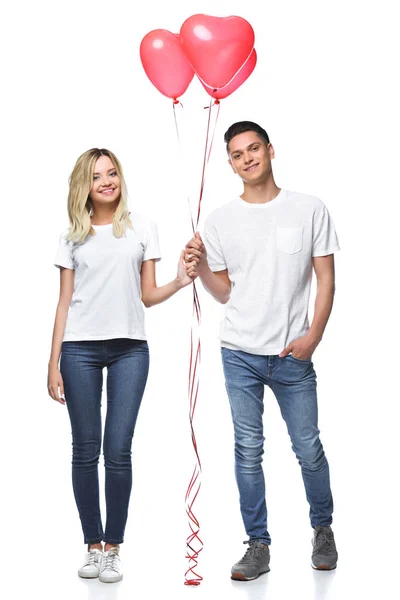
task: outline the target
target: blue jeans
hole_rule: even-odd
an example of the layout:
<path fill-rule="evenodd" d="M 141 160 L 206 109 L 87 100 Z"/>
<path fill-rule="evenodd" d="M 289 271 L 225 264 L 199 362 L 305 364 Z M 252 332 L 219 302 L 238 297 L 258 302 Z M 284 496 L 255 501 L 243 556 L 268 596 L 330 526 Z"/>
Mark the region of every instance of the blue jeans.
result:
<path fill-rule="evenodd" d="M 222 357 L 227 391 L 229 397 L 234 427 L 235 443 L 235 473 L 239 491 L 241 512 L 246 532 L 251 540 L 260 540 L 270 545 L 271 541 L 267 526 L 267 513 L 264 476 L 262 466 L 263 445 L 264 441 L 262 416 L 264 408 L 263 401 L 265 385 L 269 386 L 277 399 L 282 416 L 286 423 L 292 446 L 301 467 L 307 500 L 310 506 L 310 518 L 312 527 L 319 525 L 327 526 L 332 523 L 333 501 L 330 487 L 329 468 L 319 436 L 316 384 L 316 375 L 311 360 L 299 360 L 290 355 L 284 358 L 274 355 L 258 355 L 222 348 Z"/>
<path fill-rule="evenodd" d="M 85 543 L 92 544 L 102 541 L 116 544 L 123 543 L 132 483 L 131 446 L 136 421 L 147 379 L 149 364 L 149 353 L 146 341 L 126 339 L 98 341 L 63 342 L 60 367 L 64 383 L 65 398 L 71 423 L 73 447 L 72 460 L 72 477 L 74 494 L 81 521 Z M 101 403 L 104 367 L 107 367 L 107 411 L 105 423 L 103 446 L 105 469 L 106 525 L 103 533 L 99 499 L 98 465 L 102 439 Z"/>

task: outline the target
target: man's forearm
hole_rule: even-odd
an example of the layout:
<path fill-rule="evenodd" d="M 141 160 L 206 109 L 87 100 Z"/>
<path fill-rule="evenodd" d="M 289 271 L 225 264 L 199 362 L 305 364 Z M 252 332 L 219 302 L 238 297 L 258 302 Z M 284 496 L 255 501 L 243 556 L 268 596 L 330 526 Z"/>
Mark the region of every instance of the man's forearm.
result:
<path fill-rule="evenodd" d="M 198 273 L 202 283 L 205 289 L 219 302 L 223 304 L 227 303 L 230 297 L 231 286 L 221 279 L 219 276 L 212 272 L 207 262 L 204 266 L 199 267 Z"/>
<path fill-rule="evenodd" d="M 335 288 L 334 281 L 327 281 L 325 282 L 318 282 L 313 319 L 308 334 L 318 342 L 321 340 L 332 310 Z"/>

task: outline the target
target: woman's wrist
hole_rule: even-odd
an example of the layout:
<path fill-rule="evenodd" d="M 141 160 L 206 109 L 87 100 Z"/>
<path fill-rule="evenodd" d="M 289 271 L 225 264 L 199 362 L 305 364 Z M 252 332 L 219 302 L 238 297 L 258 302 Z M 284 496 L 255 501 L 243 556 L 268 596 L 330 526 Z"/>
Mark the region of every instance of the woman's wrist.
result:
<path fill-rule="evenodd" d="M 58 369 L 58 362 L 60 361 L 53 359 L 55 358 L 50 358 L 48 365 L 48 369 L 50 370 L 54 369 Z"/>
<path fill-rule="evenodd" d="M 177 276 L 173 282 L 172 281 L 175 291 L 178 291 L 184 287 L 184 286 L 181 279 Z"/>

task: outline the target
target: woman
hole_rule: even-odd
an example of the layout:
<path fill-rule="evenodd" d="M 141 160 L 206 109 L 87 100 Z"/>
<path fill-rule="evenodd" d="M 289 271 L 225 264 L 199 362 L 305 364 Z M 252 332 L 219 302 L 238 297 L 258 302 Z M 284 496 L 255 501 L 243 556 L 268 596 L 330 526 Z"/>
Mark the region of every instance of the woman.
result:
<path fill-rule="evenodd" d="M 176 278 L 165 286 L 157 287 L 155 276 L 155 264 L 160 258 L 156 226 L 153 222 L 127 210 L 127 194 L 121 166 L 115 155 L 107 150 L 92 149 L 79 156 L 71 176 L 68 203 L 70 229 L 61 236 L 55 265 L 60 268 L 60 295 L 56 313 L 48 375 L 48 392 L 54 400 L 67 405 L 71 422 L 73 442 L 72 475 L 74 493 L 88 550 L 83 566 L 78 571 L 79 576 L 86 578 L 98 577 L 102 582 L 114 582 L 123 579 L 118 546 L 123 542 L 132 480 L 131 461 L 131 444 L 137 417 L 148 374 L 149 355 L 145 332 L 142 302 L 149 307 L 164 301 L 194 280 L 187 275 L 182 251 Z M 105 463 L 106 528 L 103 532 L 99 501 L 98 463 L 101 445 L 102 429 L 101 417 L 102 369 L 107 366 L 107 414 L 105 423 L 103 448 Z"/>

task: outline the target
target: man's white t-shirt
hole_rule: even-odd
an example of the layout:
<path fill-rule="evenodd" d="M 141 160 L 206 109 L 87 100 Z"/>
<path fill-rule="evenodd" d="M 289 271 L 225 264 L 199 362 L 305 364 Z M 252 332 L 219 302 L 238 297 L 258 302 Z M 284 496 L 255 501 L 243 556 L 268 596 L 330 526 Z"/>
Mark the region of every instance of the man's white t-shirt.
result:
<path fill-rule="evenodd" d="M 73 294 L 67 318 L 63 341 L 104 340 L 122 338 L 145 340 L 144 313 L 141 297 L 140 274 L 142 262 L 151 259 L 160 260 L 160 254 L 157 230 L 155 223 L 136 213 L 130 213 L 133 229 L 127 227 L 125 236 L 118 238 L 113 235 L 113 224 L 99 226 L 93 225 L 95 235 L 88 235 L 83 243 L 77 244 L 66 240 L 68 230 L 61 234 L 59 248 L 54 263 L 58 267 L 62 267 L 75 270 Z"/>
<path fill-rule="evenodd" d="M 281 190 L 273 200 L 263 204 L 250 204 L 239 197 L 212 212 L 206 220 L 204 231 L 204 240 L 211 270 L 215 272 L 227 269 L 232 285 L 230 299 L 226 306 L 225 317 L 221 325 L 220 338 L 222 347 L 263 355 L 277 355 L 291 342 L 307 333 L 309 328 L 308 309 L 314 257 L 330 255 L 340 249 L 333 223 L 325 206 L 318 198 L 288 191 Z"/>

